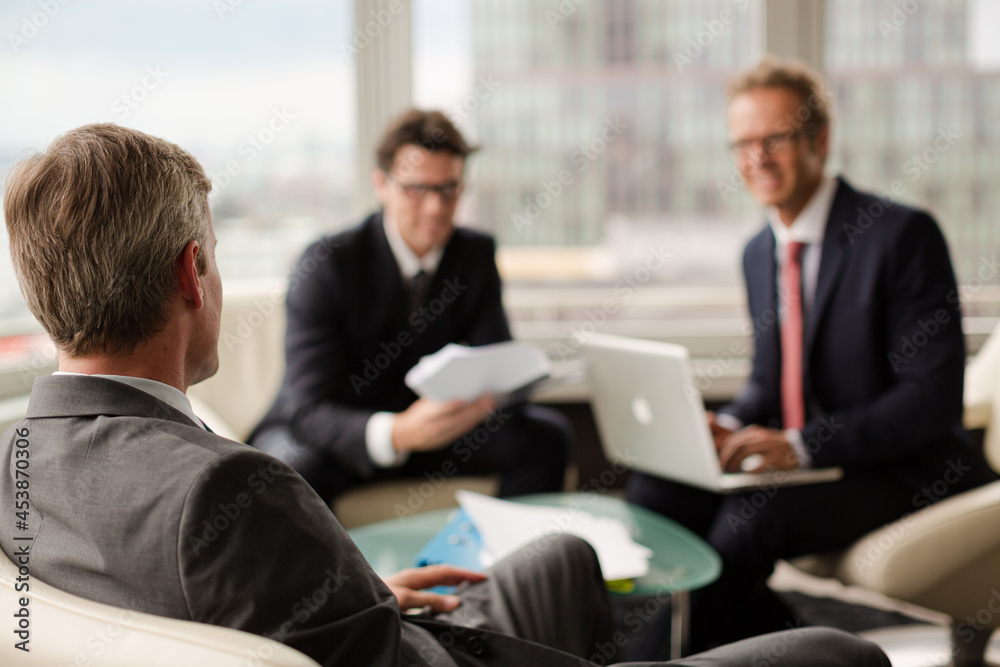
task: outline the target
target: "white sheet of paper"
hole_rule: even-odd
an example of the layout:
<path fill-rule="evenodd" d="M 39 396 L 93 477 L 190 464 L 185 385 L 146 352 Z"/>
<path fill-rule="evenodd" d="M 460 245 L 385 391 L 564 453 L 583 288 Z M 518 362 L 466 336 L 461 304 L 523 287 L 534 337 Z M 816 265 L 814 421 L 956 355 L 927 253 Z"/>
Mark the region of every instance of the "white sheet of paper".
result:
<path fill-rule="evenodd" d="M 653 555 L 650 549 L 633 541 L 625 525 L 619 520 L 595 516 L 580 509 L 534 506 L 511 502 L 468 491 L 456 491 L 456 499 L 474 522 L 483 538 L 485 551 L 484 565 L 488 565 L 507 556 L 537 539 L 561 533 L 576 535 L 588 541 L 596 551 L 605 580 L 609 581 L 641 577 L 649 572 L 649 560 Z"/>
<path fill-rule="evenodd" d="M 450 343 L 433 354 L 424 357 L 406 374 L 405 383 L 419 396 L 440 401 L 459 399 L 469 401 L 485 394 L 501 395 L 509 393 L 551 373 L 551 362 L 544 351 L 531 344 L 515 341 L 507 341 L 501 343 L 472 347 Z"/>

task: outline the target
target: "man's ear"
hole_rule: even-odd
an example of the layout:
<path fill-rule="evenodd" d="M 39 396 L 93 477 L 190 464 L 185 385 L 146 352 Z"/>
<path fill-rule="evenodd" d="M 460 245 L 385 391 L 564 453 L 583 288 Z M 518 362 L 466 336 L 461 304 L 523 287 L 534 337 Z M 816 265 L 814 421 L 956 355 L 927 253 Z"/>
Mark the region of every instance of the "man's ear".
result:
<path fill-rule="evenodd" d="M 203 307 L 203 296 L 197 264 L 197 258 L 200 248 L 196 241 L 190 241 L 175 261 L 175 272 L 178 277 L 180 294 L 195 310 Z"/>

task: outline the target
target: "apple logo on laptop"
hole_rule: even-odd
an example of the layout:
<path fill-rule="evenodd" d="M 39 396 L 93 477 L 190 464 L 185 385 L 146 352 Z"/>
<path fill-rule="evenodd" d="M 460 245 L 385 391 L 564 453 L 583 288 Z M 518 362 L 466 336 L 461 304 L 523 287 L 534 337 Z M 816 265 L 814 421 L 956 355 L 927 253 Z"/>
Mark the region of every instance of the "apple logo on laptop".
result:
<path fill-rule="evenodd" d="M 642 394 L 635 396 L 631 403 L 632 414 L 641 425 L 648 426 L 652 423 L 654 419 L 652 409 L 650 403 Z"/>

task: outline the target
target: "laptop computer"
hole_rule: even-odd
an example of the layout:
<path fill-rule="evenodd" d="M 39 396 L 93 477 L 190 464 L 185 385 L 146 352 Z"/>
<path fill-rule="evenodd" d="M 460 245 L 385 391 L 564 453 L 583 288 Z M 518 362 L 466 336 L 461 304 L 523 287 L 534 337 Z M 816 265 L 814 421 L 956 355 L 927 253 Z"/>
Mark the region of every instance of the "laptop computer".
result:
<path fill-rule="evenodd" d="M 605 453 L 609 459 L 634 469 L 719 493 L 735 492 L 762 487 L 785 486 L 839 480 L 844 472 L 839 468 L 811 469 L 760 473 L 722 472 L 701 397 L 690 368 L 688 350 L 684 346 L 596 333 L 584 343 L 583 348 L 592 395 L 592 405 Z"/>

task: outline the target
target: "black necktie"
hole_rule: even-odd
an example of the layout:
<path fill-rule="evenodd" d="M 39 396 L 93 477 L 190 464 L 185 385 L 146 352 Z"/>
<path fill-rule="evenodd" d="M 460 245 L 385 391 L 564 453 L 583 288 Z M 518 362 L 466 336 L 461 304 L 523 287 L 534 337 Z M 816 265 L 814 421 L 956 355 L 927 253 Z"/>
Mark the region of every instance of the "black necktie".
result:
<path fill-rule="evenodd" d="M 417 313 L 422 304 L 430 281 L 430 274 L 421 269 L 410 279 L 408 287 L 408 304 L 410 313 Z"/>

